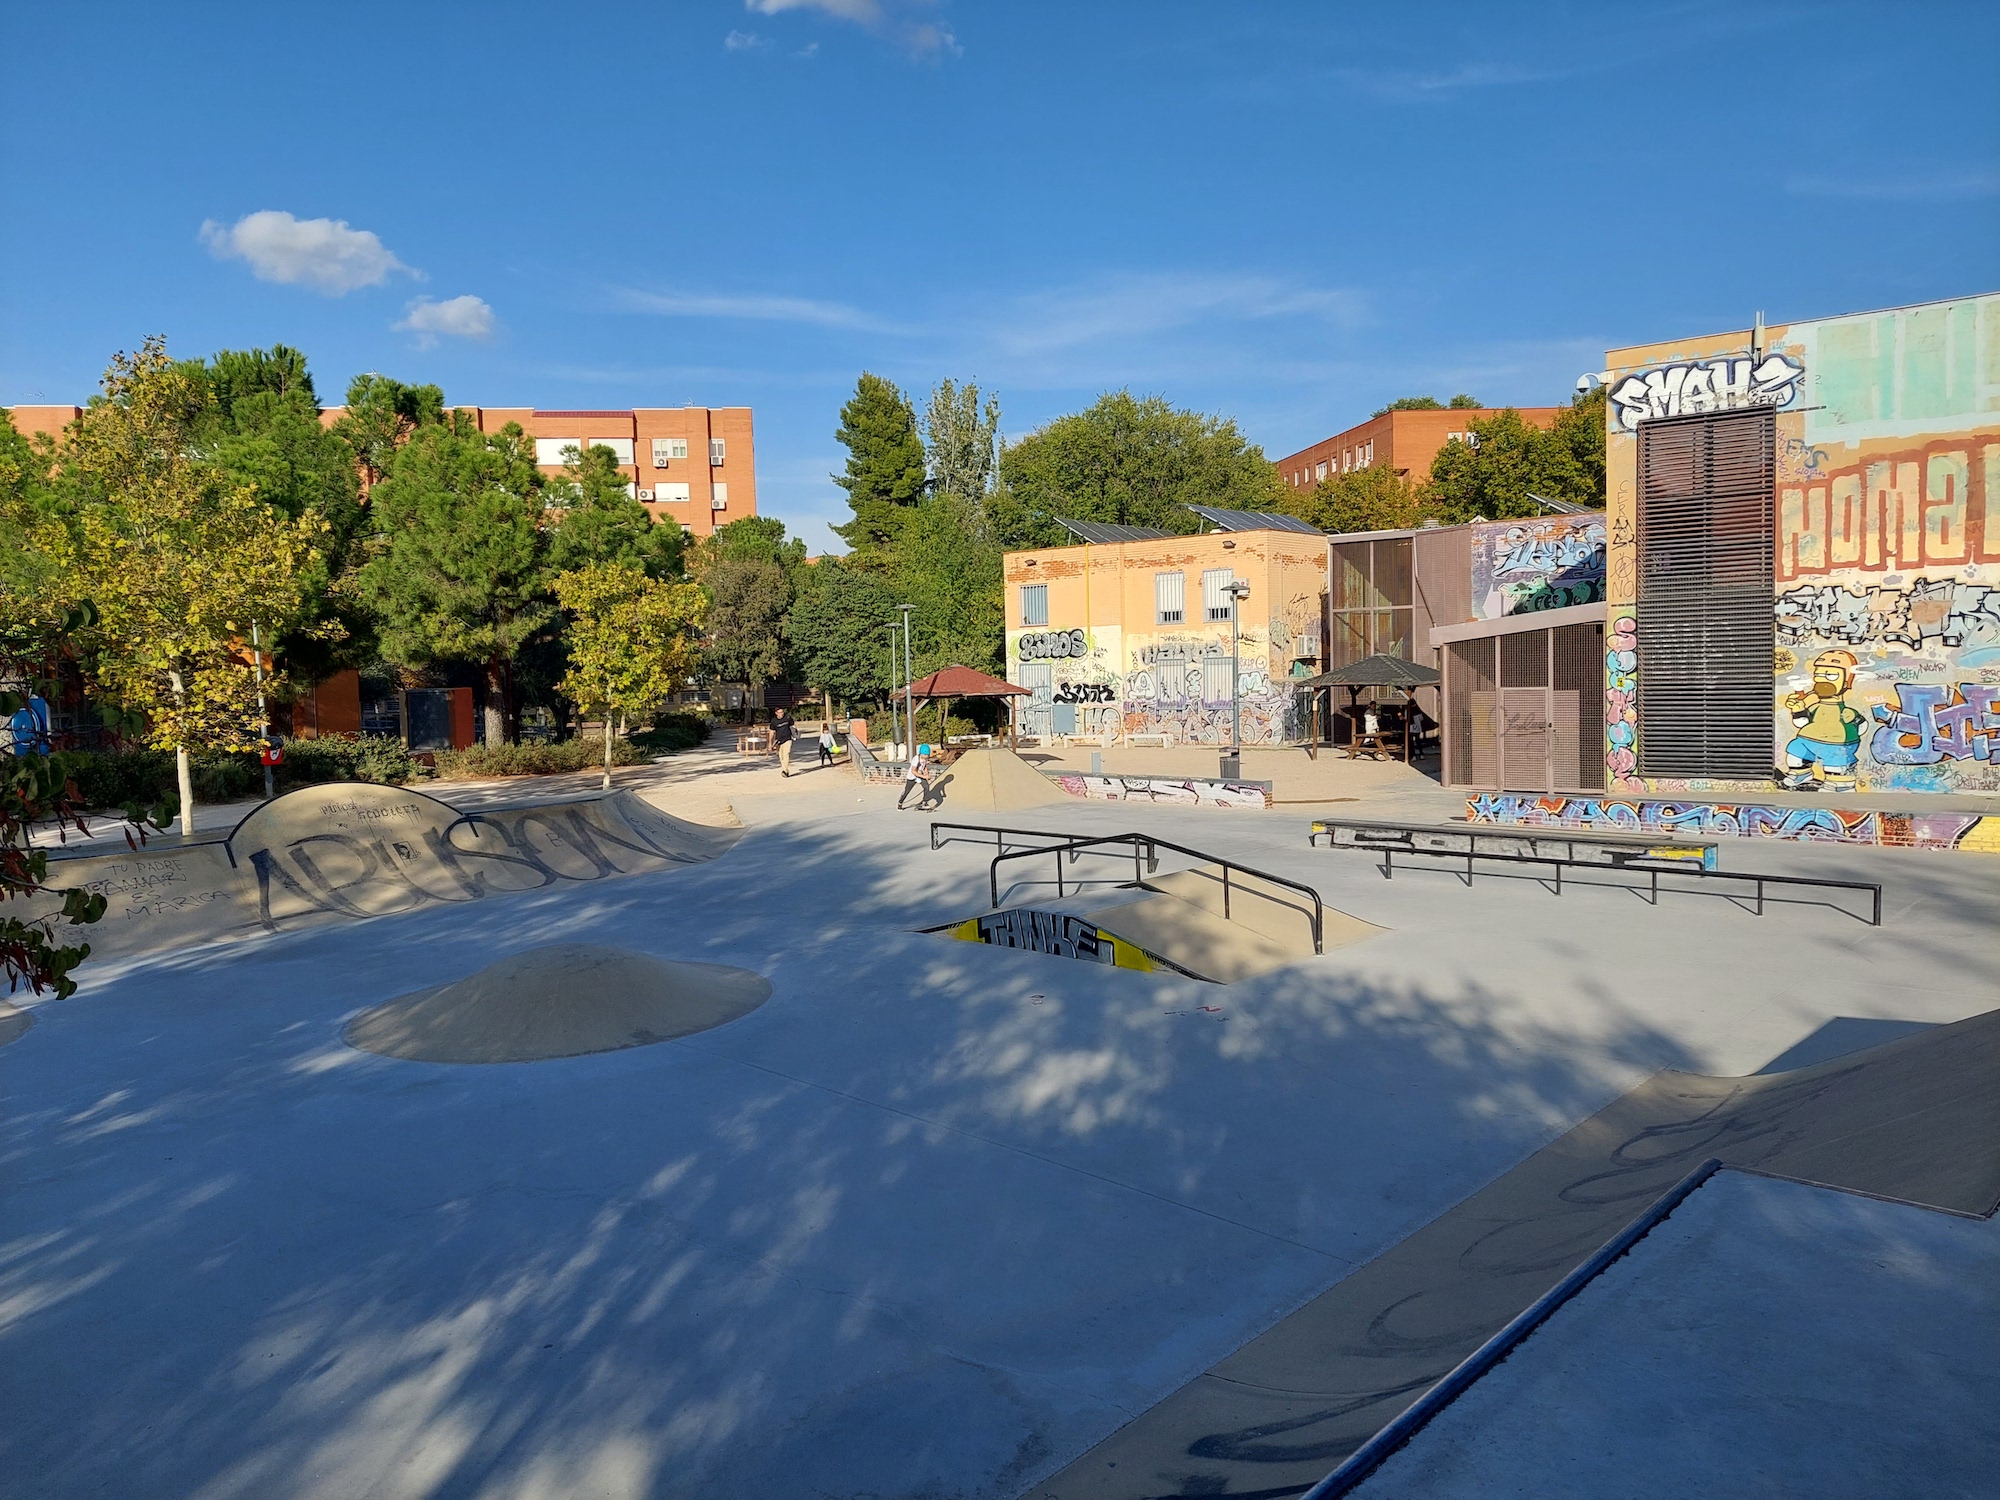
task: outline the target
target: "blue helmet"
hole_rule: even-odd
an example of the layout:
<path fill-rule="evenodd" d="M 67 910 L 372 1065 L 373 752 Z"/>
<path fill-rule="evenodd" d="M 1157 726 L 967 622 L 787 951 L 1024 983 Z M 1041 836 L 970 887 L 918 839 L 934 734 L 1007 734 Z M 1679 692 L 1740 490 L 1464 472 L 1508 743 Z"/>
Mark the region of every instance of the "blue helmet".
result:
<path fill-rule="evenodd" d="M 932 752 L 932 747 L 927 743 L 919 744 L 918 752 L 920 755 L 929 756 Z"/>

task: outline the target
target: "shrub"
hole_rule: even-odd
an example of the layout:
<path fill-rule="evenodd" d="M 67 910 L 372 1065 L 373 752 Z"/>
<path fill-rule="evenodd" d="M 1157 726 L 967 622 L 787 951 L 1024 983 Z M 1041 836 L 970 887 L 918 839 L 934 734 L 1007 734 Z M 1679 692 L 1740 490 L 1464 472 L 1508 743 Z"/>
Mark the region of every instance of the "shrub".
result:
<path fill-rule="evenodd" d="M 311 739 L 284 740 L 284 761 L 274 769 L 274 787 L 280 793 L 305 786 L 352 780 L 398 785 L 424 774 L 396 737 L 337 735 Z M 71 753 L 82 804 L 91 809 L 119 808 L 134 800 L 150 806 L 177 796 L 174 754 L 145 748 Z M 238 752 L 196 752 L 191 759 L 191 778 L 197 803 L 210 804 L 239 800 L 262 794 L 262 767 L 256 751 Z"/>
<path fill-rule="evenodd" d="M 678 753 L 705 743 L 711 732 L 711 723 L 706 717 L 695 714 L 661 714 L 656 717 L 651 728 L 633 732 L 631 741 L 654 754 Z"/>
<path fill-rule="evenodd" d="M 501 744 L 435 752 L 437 775 L 446 781 L 513 776 L 570 773 L 601 767 L 603 760 L 603 739 L 593 736 L 552 744 Z M 612 747 L 613 765 L 633 765 L 648 762 L 652 753 L 634 741 L 613 738 Z"/>
<path fill-rule="evenodd" d="M 334 782 L 358 781 L 397 785 L 418 778 L 423 769 L 410 756 L 400 740 L 394 736 L 338 734 L 306 740 L 289 739 L 284 742 L 284 761 L 276 770 L 276 786 L 282 791 L 304 786 Z"/>

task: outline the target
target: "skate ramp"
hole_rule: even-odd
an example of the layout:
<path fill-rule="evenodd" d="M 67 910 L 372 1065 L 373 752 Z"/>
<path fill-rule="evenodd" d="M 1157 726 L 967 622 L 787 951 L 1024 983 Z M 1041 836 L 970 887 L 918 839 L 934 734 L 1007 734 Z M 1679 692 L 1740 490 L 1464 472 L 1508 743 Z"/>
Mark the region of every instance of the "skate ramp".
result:
<path fill-rule="evenodd" d="M 980 811 L 1007 811 L 1064 803 L 1072 800 L 1063 790 L 1015 752 L 997 748 L 978 748 L 968 751 L 936 776 L 926 806 L 957 812 Z"/>
<path fill-rule="evenodd" d="M 647 1045 L 707 1030 L 751 1012 L 771 996 L 771 985 L 761 975 L 732 966 L 672 961 L 599 945 L 556 943 L 506 957 L 457 982 L 407 995 L 364 1012 L 346 1026 L 343 1039 L 358 1049 L 400 1059 L 438 1063 L 481 1064 L 550 1060 Z"/>
<path fill-rule="evenodd" d="M 19 1039 L 32 1027 L 34 1020 L 32 1013 L 15 1006 L 10 1002 L 0 999 L 0 1047 Z"/>
<path fill-rule="evenodd" d="M 108 907 L 101 921 L 77 932 L 97 957 L 125 957 L 334 921 L 370 918 L 519 891 L 663 871 L 714 858 L 732 846 L 742 831 L 688 823 L 625 791 L 574 801 L 463 812 L 422 792 L 361 782 L 303 788 L 253 809 L 224 840 L 184 845 L 158 837 L 136 852 L 50 860 L 50 885 L 83 888 L 105 895 Z M 60 910 L 60 898 L 44 898 L 29 909 L 36 917 Z"/>
<path fill-rule="evenodd" d="M 1990 1214 L 2000 1200 L 2000 1010 L 1785 1073 L 1731 1079 L 1665 1071 L 1629 1092 L 1172 1394 L 1031 1491 L 1071 1500 L 1303 1492 L 1705 1159 L 1962 1214 Z"/>

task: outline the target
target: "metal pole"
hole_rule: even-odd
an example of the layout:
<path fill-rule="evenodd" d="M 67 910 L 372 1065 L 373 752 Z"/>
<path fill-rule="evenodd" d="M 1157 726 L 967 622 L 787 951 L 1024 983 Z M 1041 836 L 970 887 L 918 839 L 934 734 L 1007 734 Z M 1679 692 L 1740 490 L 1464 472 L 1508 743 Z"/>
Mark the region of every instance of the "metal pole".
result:
<path fill-rule="evenodd" d="M 914 700 L 913 693 L 911 635 L 911 604 L 898 605 L 903 615 L 904 646 L 905 708 L 905 721 L 908 732 L 909 754 L 913 759 L 915 753 Z"/>
<path fill-rule="evenodd" d="M 1240 754 L 1239 628 L 1240 599 L 1235 591 L 1232 580 L 1231 600 L 1232 651 L 1231 656 L 1232 671 L 1231 686 L 1231 754 Z"/>
<path fill-rule="evenodd" d="M 254 619 L 252 624 L 253 644 L 253 670 L 255 674 L 258 709 L 260 721 L 260 759 L 263 763 L 264 798 L 270 801 L 274 796 L 274 781 L 273 770 L 268 760 L 270 726 L 266 704 L 261 665 L 261 650 L 259 626 Z"/>
<path fill-rule="evenodd" d="M 893 621 L 880 627 L 890 632 L 889 647 L 889 703 L 892 718 L 891 729 L 892 744 L 899 742 L 899 732 L 897 728 L 897 713 L 895 685 L 896 669 L 896 642 L 894 633 L 896 626 Z"/>

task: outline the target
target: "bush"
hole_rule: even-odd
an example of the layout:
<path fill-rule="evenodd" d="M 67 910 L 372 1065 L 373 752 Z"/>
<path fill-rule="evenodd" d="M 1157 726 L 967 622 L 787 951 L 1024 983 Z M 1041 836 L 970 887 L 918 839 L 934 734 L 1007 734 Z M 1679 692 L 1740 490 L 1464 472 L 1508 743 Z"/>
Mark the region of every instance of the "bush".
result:
<path fill-rule="evenodd" d="M 554 744 L 503 744 L 435 752 L 437 774 L 443 780 L 462 780 L 512 776 L 570 773 L 601 767 L 603 760 L 603 741 L 598 735 Z M 638 765 L 650 760 L 652 753 L 633 741 L 613 738 L 612 747 L 613 765 Z"/>
<path fill-rule="evenodd" d="M 651 728 L 632 732 L 631 741 L 655 755 L 678 753 L 705 743 L 711 732 L 711 721 L 702 715 L 673 713 L 657 715 Z"/>
<path fill-rule="evenodd" d="M 284 743 L 284 761 L 276 770 L 275 782 L 280 791 L 316 784 L 356 781 L 398 785 L 420 777 L 425 769 L 412 759 L 400 740 L 393 736 L 337 734 L 307 740 L 287 739 Z"/>
<path fill-rule="evenodd" d="M 889 743 L 895 734 L 906 730 L 899 703 L 892 730 L 892 716 L 887 710 L 872 714 L 868 718 L 868 737 L 871 745 Z M 919 743 L 928 742 L 939 744 L 936 706 L 919 703 L 917 707 L 917 734 Z M 946 737 L 983 732 L 980 726 L 970 720 L 952 715 L 946 727 Z M 844 733 L 844 723 L 837 732 Z"/>
<path fill-rule="evenodd" d="M 274 769 L 274 786 L 280 793 L 308 785 L 352 781 L 400 784 L 423 774 L 396 737 L 338 735 L 305 740 L 285 739 L 283 763 Z M 83 805 L 92 809 L 113 809 L 134 801 L 149 806 L 177 797 L 175 762 L 172 752 L 147 749 L 70 752 Z M 190 768 L 195 798 L 199 804 L 214 804 L 259 796 L 263 786 L 262 767 L 257 752 L 203 752 L 193 754 Z"/>

